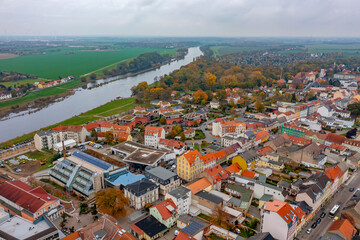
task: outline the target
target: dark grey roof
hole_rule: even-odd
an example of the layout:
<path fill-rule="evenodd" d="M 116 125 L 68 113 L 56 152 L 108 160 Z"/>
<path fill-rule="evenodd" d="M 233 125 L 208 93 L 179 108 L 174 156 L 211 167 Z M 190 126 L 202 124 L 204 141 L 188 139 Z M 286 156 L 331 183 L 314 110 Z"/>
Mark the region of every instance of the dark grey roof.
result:
<path fill-rule="evenodd" d="M 308 214 L 312 211 L 312 208 L 304 201 L 299 201 L 301 202 L 294 201 L 293 204 L 299 207 L 300 207 L 301 210 Z"/>
<path fill-rule="evenodd" d="M 246 138 L 252 139 L 250 138 L 255 138 L 256 136 L 253 131 L 246 131 L 244 134 L 248 137 Z"/>
<path fill-rule="evenodd" d="M 269 232 L 262 232 L 264 233 L 259 233 L 255 235 L 250 237 L 250 238 L 247 239 L 252 240 L 275 240 Z"/>
<path fill-rule="evenodd" d="M 281 187 L 290 188 L 291 185 L 292 184 L 284 180 L 280 180 L 282 181 L 279 181 L 277 185 L 279 186 L 277 187 Z"/>
<path fill-rule="evenodd" d="M 196 194 L 195 195 L 199 197 L 207 200 L 216 204 L 218 204 L 222 203 L 223 199 L 219 197 L 203 190 L 201 191 Z"/>
<path fill-rule="evenodd" d="M 167 180 L 172 178 L 176 176 L 176 174 L 175 173 L 168 170 L 162 167 L 154 167 L 156 168 L 146 169 L 146 173 L 147 172 L 163 180 Z"/>
<path fill-rule="evenodd" d="M 195 222 L 193 222 L 183 229 L 182 228 L 181 232 L 189 234 L 191 236 L 193 236 L 200 231 L 203 227 L 204 226 L 199 223 L 194 221 Z"/>
<path fill-rule="evenodd" d="M 41 137 L 42 136 L 50 135 L 51 134 L 55 133 L 57 132 L 53 130 L 50 130 L 46 131 L 41 131 L 36 134 Z"/>
<path fill-rule="evenodd" d="M 125 185 L 125 189 L 132 193 L 136 195 L 141 195 L 147 192 L 148 189 L 152 190 L 159 187 L 155 184 L 155 183 L 145 178 L 133 183 L 126 186 Z"/>
<path fill-rule="evenodd" d="M 168 193 L 170 195 L 176 198 L 177 199 L 182 198 L 186 198 L 187 194 L 187 193 L 191 192 L 191 190 L 182 186 L 181 186 L 177 188 Z"/>
<path fill-rule="evenodd" d="M 261 156 L 253 150 L 249 150 L 243 153 L 239 154 L 247 163 L 251 162 L 255 160 L 259 157 Z"/>
<path fill-rule="evenodd" d="M 158 234 L 167 230 L 167 227 L 161 223 L 151 215 L 143 219 L 136 223 L 134 224 L 139 228 L 144 232 L 144 233 L 152 238 L 153 237 Z"/>

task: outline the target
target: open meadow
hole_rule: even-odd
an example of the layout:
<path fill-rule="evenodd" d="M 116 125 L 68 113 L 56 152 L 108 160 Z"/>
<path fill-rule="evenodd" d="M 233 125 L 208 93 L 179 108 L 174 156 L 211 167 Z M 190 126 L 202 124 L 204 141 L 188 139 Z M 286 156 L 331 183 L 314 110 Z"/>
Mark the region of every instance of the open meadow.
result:
<path fill-rule="evenodd" d="M 176 51 L 173 49 L 150 48 L 140 47 L 130 47 L 118 48 L 110 50 L 86 50 L 86 48 L 60 47 L 62 48 L 58 48 L 50 49 L 42 54 L 24 55 L 13 58 L 0 59 L 0 71 L 14 71 L 23 73 L 36 75 L 41 78 L 54 79 L 71 75 L 78 76 L 112 65 L 128 59 L 134 58 L 140 54 L 147 52 L 172 53 Z"/>

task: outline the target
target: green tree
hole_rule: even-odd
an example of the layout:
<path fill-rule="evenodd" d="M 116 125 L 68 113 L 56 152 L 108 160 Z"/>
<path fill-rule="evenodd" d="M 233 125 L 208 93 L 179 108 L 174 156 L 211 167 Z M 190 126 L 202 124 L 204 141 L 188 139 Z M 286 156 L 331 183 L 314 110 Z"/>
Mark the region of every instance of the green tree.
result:
<path fill-rule="evenodd" d="M 165 125 L 166 123 L 166 119 L 163 117 L 161 117 L 160 120 L 159 120 L 161 125 Z"/>
<path fill-rule="evenodd" d="M 349 104 L 347 108 L 348 110 L 349 111 L 350 111 L 352 115 L 357 116 L 359 116 L 360 114 L 360 103 L 351 103 L 353 104 Z"/>
<path fill-rule="evenodd" d="M 11 89 L 11 93 L 10 91 L 12 98 L 13 98 L 17 96 L 16 91 L 13 89 L 12 91 Z"/>
<path fill-rule="evenodd" d="M 262 102 L 261 98 L 258 98 L 255 104 L 255 107 L 256 111 L 262 113 L 264 111 L 265 107 L 263 103 Z"/>
<path fill-rule="evenodd" d="M 88 79 L 84 76 L 81 77 L 81 82 L 86 82 L 87 80 Z"/>
<path fill-rule="evenodd" d="M 186 137 L 183 131 L 180 135 L 180 136 L 181 139 L 179 139 L 183 142 L 187 141 L 186 140 Z"/>

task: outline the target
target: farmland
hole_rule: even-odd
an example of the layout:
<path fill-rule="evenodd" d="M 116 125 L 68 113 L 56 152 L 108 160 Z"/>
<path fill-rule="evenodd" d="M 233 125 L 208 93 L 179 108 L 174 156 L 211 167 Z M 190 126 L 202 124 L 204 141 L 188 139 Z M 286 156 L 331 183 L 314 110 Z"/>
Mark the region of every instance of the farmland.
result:
<path fill-rule="evenodd" d="M 215 46 L 211 47 L 211 49 L 214 53 L 215 55 L 220 56 L 246 51 L 264 50 L 267 49 L 267 46 Z"/>
<path fill-rule="evenodd" d="M 133 58 L 142 53 L 156 51 L 162 53 L 164 52 L 169 53 L 175 52 L 175 50 L 171 49 L 136 47 L 126 47 L 105 51 L 86 50 L 83 48 L 62 47 L 56 48 L 51 51 L 43 52 L 43 54 L 23 55 L 15 58 L 1 59 L 0 62 L 0 70 L 13 71 L 36 75 L 42 78 L 57 79 L 60 77 L 65 77 L 70 75 L 79 76 L 105 67 L 124 60 Z"/>

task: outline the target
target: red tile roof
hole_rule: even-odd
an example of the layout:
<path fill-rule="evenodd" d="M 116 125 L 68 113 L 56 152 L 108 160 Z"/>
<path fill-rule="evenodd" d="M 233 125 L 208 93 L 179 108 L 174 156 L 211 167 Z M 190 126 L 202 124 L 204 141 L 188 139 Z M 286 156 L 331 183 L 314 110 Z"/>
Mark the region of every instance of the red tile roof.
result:
<path fill-rule="evenodd" d="M 256 141 L 262 140 L 265 139 L 270 136 L 269 132 L 268 132 L 264 130 L 261 131 L 256 134 Z"/>
<path fill-rule="evenodd" d="M 334 180 L 338 178 L 338 179 L 342 177 L 344 174 L 344 172 L 337 166 L 332 166 L 328 168 L 325 170 L 325 174 L 334 184 Z"/>
<path fill-rule="evenodd" d="M 201 154 L 196 150 L 192 150 L 194 151 L 189 151 L 183 155 L 186 158 L 190 165 L 192 165 L 194 162 L 196 158 L 196 156 L 199 156 L 200 160 L 202 158 Z"/>
<path fill-rule="evenodd" d="M 296 212 L 288 203 L 282 201 L 276 200 L 275 200 L 271 202 L 266 202 L 264 205 L 264 209 L 269 211 L 276 212 L 285 222 L 289 224 L 292 220 L 293 218 L 297 216 L 297 212 L 301 213 L 299 212 L 302 210 L 298 209 Z"/>
<path fill-rule="evenodd" d="M 247 129 L 255 130 L 259 128 L 264 128 L 264 127 L 263 123 L 246 123 L 246 129 L 249 130 Z"/>
<path fill-rule="evenodd" d="M 180 142 L 175 140 L 167 139 L 160 139 L 159 142 L 159 144 L 172 147 L 176 148 L 180 148 L 184 147 L 185 143 L 184 142 Z"/>
<path fill-rule="evenodd" d="M 52 129 L 55 131 L 59 132 L 68 131 L 79 132 L 81 131 L 83 127 L 82 126 L 72 125 L 66 126 L 60 125 Z"/>
<path fill-rule="evenodd" d="M 335 150 L 342 151 L 343 151 L 347 149 L 347 147 L 345 146 L 334 143 L 330 143 L 332 144 L 328 147 L 333 149 Z M 346 141 L 345 142 L 346 144 Z"/>
<path fill-rule="evenodd" d="M 355 235 L 357 231 L 351 223 L 346 219 L 341 219 L 334 222 L 333 223 L 328 230 L 330 232 L 332 232 L 341 233 L 345 238 L 350 240 Z"/>
<path fill-rule="evenodd" d="M 259 149 L 256 151 L 257 153 L 263 155 L 263 156 L 267 154 L 265 153 L 270 153 L 275 151 L 269 146 L 266 146 L 266 147 Z"/>
<path fill-rule="evenodd" d="M 217 160 L 224 158 L 227 156 L 226 152 L 223 150 L 220 151 L 215 153 L 214 154 Z"/>
<path fill-rule="evenodd" d="M 255 177 L 255 172 L 250 171 L 246 170 L 244 170 L 242 174 L 243 177 L 253 178 L 252 179 Z"/>
<path fill-rule="evenodd" d="M 212 179 L 213 183 L 214 184 L 221 181 L 226 179 L 230 177 L 229 176 L 227 172 L 219 165 L 215 165 L 214 167 L 207 169 L 204 170 L 204 174 L 206 172 L 210 177 Z"/>
<path fill-rule="evenodd" d="M 312 140 L 299 137 L 293 136 L 288 136 L 289 140 L 294 144 L 301 145 L 307 145 L 311 143 L 312 141 Z"/>
<path fill-rule="evenodd" d="M 86 125 L 85 126 L 86 130 L 89 132 L 93 129 L 100 127 L 101 126 L 97 123 L 90 123 Z"/>
<path fill-rule="evenodd" d="M 238 163 L 235 163 L 229 166 L 225 169 L 229 174 L 235 173 L 239 173 L 242 169 Z"/>
<path fill-rule="evenodd" d="M 49 194 L 44 190 L 40 187 L 33 187 L 25 183 L 15 180 L 17 181 L 6 181 L 0 185 L 0 195 L 5 198 L 19 206 L 20 206 L 32 213 L 36 213 L 43 205 L 49 202 L 57 201 L 57 198 Z"/>
<path fill-rule="evenodd" d="M 157 204 L 150 208 L 156 208 L 164 221 L 165 221 L 173 216 L 174 213 L 176 213 L 177 206 L 175 204 L 172 200 L 173 199 L 167 199 Z"/>
<path fill-rule="evenodd" d="M 333 133 L 328 133 L 326 139 L 325 139 L 326 141 L 336 143 L 341 145 L 345 140 L 346 139 L 345 136 L 338 135 Z"/>
<path fill-rule="evenodd" d="M 188 185 L 187 184 L 187 188 L 191 190 L 193 194 L 195 194 L 211 186 L 211 183 L 204 177 L 200 179 Z"/>
<path fill-rule="evenodd" d="M 158 134 L 158 136 L 161 136 L 162 131 L 163 131 L 165 130 L 161 127 L 147 126 L 145 129 L 145 136 L 155 136 L 153 135 Z"/>
<path fill-rule="evenodd" d="M 173 240 L 195 240 L 195 238 L 188 234 L 183 232 L 179 232 L 178 236 L 175 236 L 177 237 Z"/>
<path fill-rule="evenodd" d="M 217 160 L 216 155 L 213 153 L 211 152 L 207 154 L 203 156 L 202 155 L 202 159 L 204 163 L 205 164 L 206 164 L 210 162 L 215 161 Z"/>

